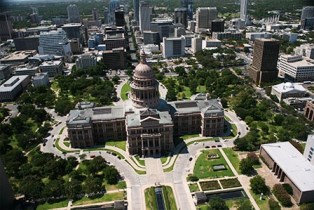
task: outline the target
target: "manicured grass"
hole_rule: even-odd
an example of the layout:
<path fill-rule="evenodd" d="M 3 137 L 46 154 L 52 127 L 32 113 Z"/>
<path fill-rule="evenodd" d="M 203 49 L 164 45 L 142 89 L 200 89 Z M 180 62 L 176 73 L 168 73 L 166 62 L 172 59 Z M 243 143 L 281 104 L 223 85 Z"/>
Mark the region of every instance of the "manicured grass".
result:
<path fill-rule="evenodd" d="M 239 203 L 242 202 L 249 201 L 249 199 L 247 198 L 237 198 L 233 199 L 229 199 L 225 200 L 227 205 L 229 208 L 230 209 L 238 209 L 235 207 L 238 207 Z"/>
<path fill-rule="evenodd" d="M 188 135 L 184 135 L 179 138 L 183 138 L 181 139 L 185 140 L 192 138 L 201 136 L 198 134 L 197 134 L 186 134 Z"/>
<path fill-rule="evenodd" d="M 200 190 L 197 184 L 195 183 L 191 184 L 189 184 L 190 193 L 191 192 L 196 192 L 200 191 Z"/>
<path fill-rule="evenodd" d="M 240 160 L 238 155 L 234 150 L 233 152 L 232 148 L 223 148 L 223 150 L 228 158 L 232 164 L 233 166 L 240 175 L 241 173 L 241 171 L 239 169 Z"/>
<path fill-rule="evenodd" d="M 219 180 L 219 181 L 224 189 L 237 187 L 241 187 L 241 185 L 237 178 L 233 178 L 235 179 L 229 179 Z"/>
<path fill-rule="evenodd" d="M 145 189 L 145 197 L 146 209 L 149 210 L 153 210 L 157 209 L 157 204 L 156 200 L 155 189 L 154 187 L 150 187 L 150 188 Z"/>
<path fill-rule="evenodd" d="M 70 146 L 70 142 L 68 141 L 64 141 L 64 145 L 68 147 Z"/>
<path fill-rule="evenodd" d="M 200 143 L 202 142 L 213 141 L 220 139 L 217 137 L 213 137 L 213 138 L 199 139 L 200 140 L 191 141 L 186 144 L 188 146 L 189 145 L 197 142 L 197 143 L 201 142 Z"/>
<path fill-rule="evenodd" d="M 52 209 L 66 207 L 68 204 L 68 200 L 66 199 L 64 200 L 63 200 L 56 202 L 52 203 L 46 202 L 43 204 L 38 205 L 36 208 L 36 210 L 43 210 Z"/>
<path fill-rule="evenodd" d="M 257 195 L 252 192 L 252 190 L 250 190 L 250 192 L 257 204 L 260 208 L 260 209 L 265 210 L 269 210 L 268 201 L 269 200 L 267 196 L 263 196 L 263 198 L 264 199 L 260 200 L 260 195 Z"/>
<path fill-rule="evenodd" d="M 135 155 L 134 157 L 138 162 L 141 166 L 145 166 L 145 160 L 141 159 L 138 155 Z"/>
<path fill-rule="evenodd" d="M 127 188 L 127 185 L 125 181 L 119 181 L 117 185 L 118 190 L 119 189 L 123 189 Z"/>
<path fill-rule="evenodd" d="M 122 86 L 121 92 L 121 96 L 120 96 L 123 101 L 127 100 L 128 99 L 128 95 L 126 94 L 130 91 L 131 91 L 130 85 L 128 82 L 126 83 Z"/>
<path fill-rule="evenodd" d="M 61 135 L 66 127 L 67 126 L 64 127 L 60 130 L 59 135 Z"/>
<path fill-rule="evenodd" d="M 197 88 L 197 92 L 202 93 L 206 93 L 207 91 L 205 86 L 198 86 Z"/>
<path fill-rule="evenodd" d="M 237 136 L 238 133 L 237 128 L 235 124 L 231 124 L 231 127 L 233 136 Z"/>
<path fill-rule="evenodd" d="M 117 147 L 125 151 L 126 151 L 126 140 L 113 140 L 111 141 L 107 141 L 105 144 L 109 146 L 112 146 Z"/>
<path fill-rule="evenodd" d="M 124 198 L 124 192 L 119 192 L 115 193 L 109 193 L 102 195 L 104 196 L 90 197 L 84 197 L 74 202 L 73 205 L 78 205 L 89 204 L 101 202 L 105 202 L 119 200 L 123 200 Z"/>
<path fill-rule="evenodd" d="M 168 158 L 168 156 L 164 157 L 161 157 L 160 159 L 163 165 L 164 164 L 165 164 Z"/>
<path fill-rule="evenodd" d="M 195 165 L 194 170 L 194 175 L 201 179 L 206 178 L 216 178 L 228 176 L 234 176 L 233 172 L 230 169 L 227 163 L 223 157 L 218 149 L 214 149 L 216 150 L 203 150 L 201 155 L 198 158 Z M 227 170 L 213 171 L 212 167 L 215 165 L 221 165 L 221 164 L 225 166 Z M 218 159 L 208 159 L 208 154 L 214 154 L 212 153 L 220 155 Z"/>
<path fill-rule="evenodd" d="M 177 210 L 177 208 L 173 192 L 171 187 L 169 186 L 164 186 L 162 187 L 164 200 L 165 202 L 165 206 L 167 210 Z"/>
<path fill-rule="evenodd" d="M 205 191 L 212 190 L 216 190 L 221 189 L 221 188 L 217 180 L 213 180 L 215 181 L 207 181 L 199 182 L 202 190 Z"/>

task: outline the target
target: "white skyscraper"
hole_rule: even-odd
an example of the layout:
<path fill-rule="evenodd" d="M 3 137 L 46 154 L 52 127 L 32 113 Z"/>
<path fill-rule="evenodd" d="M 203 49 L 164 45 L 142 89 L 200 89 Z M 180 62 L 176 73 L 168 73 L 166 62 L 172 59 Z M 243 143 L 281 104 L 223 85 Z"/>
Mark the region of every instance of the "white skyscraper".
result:
<path fill-rule="evenodd" d="M 71 54 L 71 50 L 69 42 L 65 31 L 60 28 L 58 28 L 58 30 L 47 32 L 42 32 L 40 35 L 39 40 L 39 44 L 38 48 L 40 56 L 41 55 L 49 54 L 53 55 L 70 56 Z"/>
<path fill-rule="evenodd" d="M 240 18 L 246 22 L 247 22 L 248 18 L 247 10 L 248 6 L 248 0 L 239 0 L 241 1 L 240 12 Z"/>
<path fill-rule="evenodd" d="M 198 7 L 196 11 L 196 25 L 198 32 L 203 29 L 209 29 L 211 28 L 211 24 L 213 20 L 217 19 L 218 15 L 218 11 L 216 7 Z"/>
<path fill-rule="evenodd" d="M 141 2 L 139 14 L 139 22 L 140 30 L 141 32 L 150 30 L 150 26 L 152 11 L 152 7 L 150 7 L 148 2 Z"/>
<path fill-rule="evenodd" d="M 74 3 L 73 5 L 69 5 L 67 8 L 68 20 L 70 23 L 80 23 L 81 21 L 79 12 L 78 8 Z"/>

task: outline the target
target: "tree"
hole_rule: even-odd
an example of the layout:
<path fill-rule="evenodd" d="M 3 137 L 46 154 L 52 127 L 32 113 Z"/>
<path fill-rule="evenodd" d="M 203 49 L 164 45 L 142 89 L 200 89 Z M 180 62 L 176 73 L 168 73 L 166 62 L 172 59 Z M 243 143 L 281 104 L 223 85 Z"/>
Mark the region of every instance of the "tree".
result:
<path fill-rule="evenodd" d="M 239 168 L 242 174 L 248 175 L 252 174 L 253 170 L 254 172 L 253 163 L 247 158 L 245 158 L 241 160 L 239 166 Z"/>
<path fill-rule="evenodd" d="M 119 180 L 120 176 L 118 171 L 117 171 L 115 167 L 111 166 L 107 166 L 104 170 L 104 177 L 107 181 L 108 184 L 117 184 Z"/>
<path fill-rule="evenodd" d="M 251 161 L 253 165 L 259 165 L 260 163 L 258 156 L 253 152 L 251 152 L 247 154 L 247 158 Z"/>
<path fill-rule="evenodd" d="M 258 175 L 254 177 L 250 180 L 250 186 L 252 190 L 255 194 L 259 194 L 263 193 L 264 195 L 268 193 L 269 191 L 269 190 L 265 182 L 265 179 Z"/>
<path fill-rule="evenodd" d="M 88 173 L 93 174 L 94 174 L 102 170 L 107 166 L 105 160 L 105 159 L 100 156 L 98 156 L 93 159 L 93 160 L 86 162 L 87 164 L 87 169 Z"/>
<path fill-rule="evenodd" d="M 251 203 L 249 199 L 240 199 L 237 203 L 237 210 L 248 210 L 252 209 L 252 207 Z"/>
<path fill-rule="evenodd" d="M 168 91 L 166 97 L 167 100 L 169 101 L 173 101 L 177 100 L 177 98 L 176 94 L 177 94 L 174 88 L 173 87 L 169 88 L 167 86 Z"/>
<path fill-rule="evenodd" d="M 82 190 L 82 188 L 80 183 L 81 182 L 77 180 L 72 178 L 71 181 L 66 183 L 65 186 L 65 193 L 67 197 L 67 198 L 72 199 L 76 198 L 77 196 L 77 195 L 81 194 Z"/>
<path fill-rule="evenodd" d="M 100 192 L 102 189 L 102 182 L 100 178 L 92 176 L 88 177 L 87 178 L 84 183 L 83 188 L 84 192 L 88 194 L 93 193 Z"/>
<path fill-rule="evenodd" d="M 41 181 L 38 176 L 28 176 L 26 177 L 20 181 L 20 188 L 19 186 L 20 191 L 24 194 L 27 199 L 37 199 L 42 197 L 42 193 L 44 184 Z"/>
<path fill-rule="evenodd" d="M 281 208 L 278 202 L 276 201 L 272 198 L 271 197 L 268 201 L 268 205 L 270 210 L 281 210 Z"/>
<path fill-rule="evenodd" d="M 115 84 L 119 84 L 120 77 L 116 75 L 112 78 L 112 82 Z"/>
<path fill-rule="evenodd" d="M 227 205 L 226 204 L 226 203 L 222 198 L 218 197 L 214 197 L 210 199 L 209 202 L 209 208 L 207 209 L 212 210 L 227 210 L 229 209 Z"/>
<path fill-rule="evenodd" d="M 272 191 L 273 193 L 276 197 L 283 207 L 290 207 L 294 204 L 292 204 L 290 196 L 285 189 L 281 184 L 275 184 Z"/>
<path fill-rule="evenodd" d="M 63 116 L 69 113 L 70 110 L 74 108 L 74 105 L 69 99 L 65 98 L 61 98 L 57 100 L 55 106 L 55 111 L 59 114 Z"/>
<path fill-rule="evenodd" d="M 274 121 L 275 125 L 279 125 L 278 126 L 282 125 L 282 124 L 284 120 L 284 116 L 280 114 L 278 114 L 274 116 Z"/>
<path fill-rule="evenodd" d="M 44 188 L 44 189 L 43 193 L 46 198 L 55 197 L 53 198 L 59 197 L 63 195 L 64 195 L 64 181 L 61 179 L 57 179 L 53 180 L 50 180 L 46 185 Z"/>

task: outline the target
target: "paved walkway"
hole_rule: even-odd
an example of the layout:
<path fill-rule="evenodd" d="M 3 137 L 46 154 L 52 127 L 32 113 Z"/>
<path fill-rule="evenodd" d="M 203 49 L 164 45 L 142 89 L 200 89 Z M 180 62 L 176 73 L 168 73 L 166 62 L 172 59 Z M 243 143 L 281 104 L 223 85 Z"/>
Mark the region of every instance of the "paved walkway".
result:
<path fill-rule="evenodd" d="M 249 183 L 250 178 L 244 175 L 239 175 L 235 168 L 234 168 L 232 164 L 224 152 L 222 148 L 219 148 L 219 150 L 229 166 L 232 171 L 236 176 L 241 184 L 243 188 L 246 193 L 252 204 L 255 209 L 256 210 L 260 210 L 260 209 L 256 202 L 252 196 L 249 190 L 250 190 L 250 181 Z"/>

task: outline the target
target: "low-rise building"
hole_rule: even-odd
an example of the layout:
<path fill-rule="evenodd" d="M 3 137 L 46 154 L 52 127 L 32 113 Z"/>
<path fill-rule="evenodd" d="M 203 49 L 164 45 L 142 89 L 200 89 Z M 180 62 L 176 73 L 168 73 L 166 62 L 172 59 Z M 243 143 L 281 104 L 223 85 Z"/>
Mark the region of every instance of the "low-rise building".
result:
<path fill-rule="evenodd" d="M 39 67 L 40 67 L 41 72 L 47 72 L 49 77 L 54 77 L 63 73 L 63 68 L 64 64 L 63 61 L 59 60 L 55 60 L 57 61 L 46 61 L 42 63 Z"/>
<path fill-rule="evenodd" d="M 297 82 L 308 81 L 314 80 L 314 60 L 307 58 L 301 56 L 303 55 L 281 55 L 278 60 L 278 65 L 279 75 L 291 81 Z"/>
<path fill-rule="evenodd" d="M 39 36 L 37 35 L 34 36 L 24 37 L 15 38 L 14 41 L 15 48 L 17 51 L 30 50 L 38 50 L 39 42 Z"/>
<path fill-rule="evenodd" d="M 213 47 L 221 47 L 222 43 L 220 40 L 216 39 L 207 39 L 206 42 L 206 47 L 210 48 Z"/>
<path fill-rule="evenodd" d="M 314 135 L 312 134 L 313 135 L 308 135 L 307 141 L 305 147 L 304 152 L 303 154 L 306 159 L 313 165 L 314 165 Z"/>
<path fill-rule="evenodd" d="M 3 58 L 0 59 L 0 63 L 2 64 L 6 64 L 19 65 L 24 64 L 29 60 L 27 59 L 33 56 L 37 53 L 35 50 L 29 50 L 27 51 L 16 51 Z"/>
<path fill-rule="evenodd" d="M 212 39 L 224 40 L 225 39 L 240 40 L 242 39 L 242 33 L 238 32 L 213 32 L 212 35 Z"/>
<path fill-rule="evenodd" d="M 23 92 L 26 87 L 30 82 L 30 76 L 26 75 L 21 75 L 19 76 L 13 76 L 8 80 L 0 86 L 0 101 L 3 102 L 7 101 L 11 101 L 15 100 L 17 96 Z"/>
<path fill-rule="evenodd" d="M 309 58 L 314 59 L 314 44 L 303 44 L 299 46 L 294 49 L 294 53 L 297 55 L 299 55 Z"/>
<path fill-rule="evenodd" d="M 0 64 L 0 80 L 7 79 L 9 78 L 12 72 L 11 67 L 10 65 L 6 64 Z"/>
<path fill-rule="evenodd" d="M 304 114 L 307 119 L 311 121 L 313 121 L 314 119 L 314 104 L 313 100 L 308 100 L 310 101 L 307 101 L 305 108 Z"/>
<path fill-rule="evenodd" d="M 202 38 L 200 37 L 195 37 L 193 38 L 192 39 L 192 52 L 195 53 L 202 50 Z"/>
<path fill-rule="evenodd" d="M 38 66 L 22 65 L 23 66 L 18 66 L 15 70 L 15 75 L 24 75 L 35 76 L 35 74 L 39 72 L 39 68 Z"/>
<path fill-rule="evenodd" d="M 105 66 L 109 69 L 125 69 L 127 64 L 126 57 L 126 50 L 123 48 L 115 48 L 115 49 L 103 51 L 103 61 Z"/>
<path fill-rule="evenodd" d="M 97 65 L 97 58 L 94 56 L 89 54 L 86 54 L 82 55 L 78 56 L 78 57 L 75 62 L 76 64 L 76 68 L 79 69 L 87 69 L 91 67 L 93 67 Z"/>
<path fill-rule="evenodd" d="M 246 38 L 250 40 L 251 41 L 255 41 L 255 39 L 262 38 L 266 39 L 270 39 L 272 38 L 272 34 L 271 33 L 263 32 L 253 32 L 249 33 L 246 33 Z"/>
<path fill-rule="evenodd" d="M 283 99 L 283 102 L 288 105 L 299 111 L 303 111 L 306 105 L 307 101 L 309 101 L 313 99 L 309 97 L 296 98 L 293 97 L 289 98 Z"/>
<path fill-rule="evenodd" d="M 310 202 L 314 202 L 314 167 L 293 145 L 289 142 L 277 142 L 279 143 L 262 144 L 260 150 L 260 154 L 271 171 L 277 177 L 279 182 L 287 183 L 292 187 L 293 191 L 292 197 L 295 199 L 296 203 L 300 204 Z"/>
<path fill-rule="evenodd" d="M 49 77 L 47 72 L 43 72 L 45 73 L 37 73 L 33 78 L 32 83 L 34 87 L 44 86 L 48 86 L 49 84 Z"/>
<path fill-rule="evenodd" d="M 175 37 L 169 38 L 164 37 L 163 39 L 162 48 L 162 53 L 164 58 L 176 57 L 180 57 L 185 55 L 185 37 L 183 36 L 179 37 Z"/>
<path fill-rule="evenodd" d="M 279 101 L 281 101 L 286 98 L 295 97 L 303 97 L 305 96 L 307 92 L 305 88 L 300 84 L 287 82 L 288 83 L 283 83 L 276 85 L 272 86 L 271 94 L 276 96 L 277 97 Z"/>

